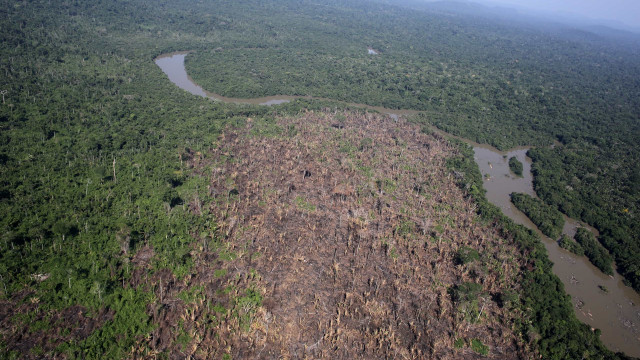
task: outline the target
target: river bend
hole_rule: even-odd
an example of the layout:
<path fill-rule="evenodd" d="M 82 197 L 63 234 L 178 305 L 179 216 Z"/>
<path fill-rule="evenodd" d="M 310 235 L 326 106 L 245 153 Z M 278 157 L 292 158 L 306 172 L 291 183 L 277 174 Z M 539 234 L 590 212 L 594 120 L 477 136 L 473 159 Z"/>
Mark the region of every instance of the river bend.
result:
<path fill-rule="evenodd" d="M 554 263 L 553 272 L 562 280 L 566 291 L 571 297 L 577 317 L 585 323 L 602 331 L 601 338 L 604 344 L 613 351 L 621 351 L 631 356 L 640 357 L 640 295 L 622 283 L 622 276 L 616 273 L 612 276 L 605 275 L 583 256 L 577 256 L 559 247 L 555 241 L 543 235 L 531 221 L 511 204 L 509 194 L 513 192 L 520 192 L 535 196 L 532 184 L 531 161 L 526 155 L 528 148 L 522 147 L 505 152 L 501 152 L 490 146 L 475 143 L 466 139 L 460 139 L 473 146 L 475 154 L 474 159 L 481 171 L 488 200 L 501 209 L 506 216 L 538 233 L 548 252 L 550 260 Z M 222 102 L 262 105 L 274 105 L 291 101 L 300 97 L 280 95 L 250 99 L 230 98 L 206 91 L 189 77 L 185 68 L 184 61 L 188 52 L 177 52 L 156 57 L 155 62 L 175 85 L 193 94 Z M 394 118 L 404 115 L 417 114 L 412 110 L 395 110 L 359 104 L 350 104 L 372 109 L 389 115 Z M 517 177 L 509 171 L 508 160 L 513 155 L 524 164 L 523 177 Z M 563 232 L 573 237 L 578 226 L 586 227 L 595 232 L 597 230 L 566 217 Z M 606 292 L 599 286 L 606 288 Z"/>

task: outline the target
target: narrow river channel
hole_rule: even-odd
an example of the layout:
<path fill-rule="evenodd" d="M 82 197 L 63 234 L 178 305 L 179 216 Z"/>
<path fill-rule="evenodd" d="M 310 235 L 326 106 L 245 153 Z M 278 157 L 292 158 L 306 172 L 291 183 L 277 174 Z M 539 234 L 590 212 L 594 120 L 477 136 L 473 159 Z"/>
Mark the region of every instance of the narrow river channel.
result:
<path fill-rule="evenodd" d="M 548 252 L 550 260 L 554 263 L 553 270 L 563 283 L 566 291 L 571 297 L 577 317 L 585 323 L 602 331 L 601 338 L 604 344 L 613 351 L 621 351 L 631 356 L 640 357 L 640 295 L 623 284 L 621 276 L 616 273 L 613 277 L 603 274 L 583 256 L 577 256 L 559 247 L 555 241 L 543 235 L 531 221 L 511 204 L 509 194 L 513 192 L 520 192 L 535 196 L 535 192 L 532 185 L 531 161 L 526 155 L 528 148 L 517 148 L 503 153 L 492 147 L 475 143 L 465 139 L 461 139 L 473 146 L 475 153 L 474 158 L 482 173 L 488 201 L 501 208 L 506 215 L 516 222 L 536 231 L 541 238 Z M 194 82 L 187 74 L 184 63 L 188 51 L 163 55 L 155 59 L 156 63 L 174 84 L 192 94 L 225 102 L 264 105 L 273 105 L 291 101 L 301 97 L 285 96 L 274 96 L 252 99 L 229 98 L 208 92 Z M 508 159 L 513 156 L 517 157 L 524 165 L 523 177 L 518 177 L 511 173 L 508 166 Z M 390 115 L 395 118 L 399 115 L 408 115 L 418 113 L 411 110 L 394 110 L 359 104 L 352 104 L 376 110 Z M 579 226 L 586 227 L 595 233 L 596 230 L 569 218 L 565 217 L 564 233 L 572 236 Z"/>

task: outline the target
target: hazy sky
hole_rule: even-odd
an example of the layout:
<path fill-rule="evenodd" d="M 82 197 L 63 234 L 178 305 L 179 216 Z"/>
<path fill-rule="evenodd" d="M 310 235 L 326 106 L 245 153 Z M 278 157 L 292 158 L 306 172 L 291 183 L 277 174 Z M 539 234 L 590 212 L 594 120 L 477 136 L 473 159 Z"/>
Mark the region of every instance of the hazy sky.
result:
<path fill-rule="evenodd" d="M 640 0 L 483 0 L 478 2 L 486 2 L 515 5 L 545 11 L 560 12 L 560 13 L 577 15 L 595 19 L 600 19 L 617 21 L 629 26 L 640 28 Z"/>

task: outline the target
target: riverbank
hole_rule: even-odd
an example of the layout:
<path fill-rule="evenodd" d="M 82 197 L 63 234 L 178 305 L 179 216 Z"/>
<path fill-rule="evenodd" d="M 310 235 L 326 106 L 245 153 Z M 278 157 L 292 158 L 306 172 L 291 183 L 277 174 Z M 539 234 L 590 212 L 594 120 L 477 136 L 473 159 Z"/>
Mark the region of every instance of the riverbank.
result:
<path fill-rule="evenodd" d="M 640 295 L 622 283 L 622 278 L 617 272 L 613 278 L 602 273 L 588 262 L 587 258 L 574 255 L 560 248 L 554 240 L 544 237 L 526 216 L 513 207 L 508 199 L 510 192 L 523 192 L 535 196 L 532 185 L 531 162 L 526 156 L 527 148 L 520 148 L 505 152 L 501 152 L 492 147 L 475 143 L 465 139 L 460 139 L 474 148 L 474 158 L 483 176 L 483 186 L 486 190 L 488 201 L 502 210 L 504 214 L 516 223 L 523 225 L 537 232 L 546 248 L 550 260 L 554 263 L 553 272 L 562 282 L 566 291 L 571 295 L 576 315 L 582 321 L 602 331 L 601 339 L 612 351 L 622 351 L 633 356 L 640 356 L 639 330 L 634 323 L 640 322 L 637 304 L 640 304 Z M 173 82 L 181 88 L 194 94 L 225 102 L 269 105 L 290 101 L 301 98 L 323 100 L 329 100 L 321 98 L 286 96 L 275 96 L 251 99 L 229 98 L 205 91 L 189 77 L 184 67 L 186 52 L 157 57 L 156 62 Z M 416 110 L 396 110 L 359 104 L 349 104 L 385 113 L 393 117 L 418 114 Z M 510 174 L 507 162 L 510 156 L 516 156 L 524 165 L 523 178 L 515 178 Z M 576 221 L 569 219 L 564 231 L 569 234 L 578 226 Z"/>

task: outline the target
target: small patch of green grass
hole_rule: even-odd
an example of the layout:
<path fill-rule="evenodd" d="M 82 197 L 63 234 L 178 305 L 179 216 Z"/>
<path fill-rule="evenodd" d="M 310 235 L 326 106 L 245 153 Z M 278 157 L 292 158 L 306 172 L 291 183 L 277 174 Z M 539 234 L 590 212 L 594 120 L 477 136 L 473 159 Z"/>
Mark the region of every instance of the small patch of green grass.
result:
<path fill-rule="evenodd" d="M 51 328 L 51 325 L 48 320 L 44 319 L 46 320 L 40 320 L 36 321 L 30 325 L 29 330 L 30 333 L 36 332 L 41 330 L 45 330 L 45 331 Z"/>
<path fill-rule="evenodd" d="M 398 259 L 399 255 L 396 250 L 395 247 L 392 247 L 390 251 L 390 256 L 394 261 Z"/>
<path fill-rule="evenodd" d="M 231 261 L 236 259 L 238 255 L 233 252 L 225 249 L 223 250 L 221 250 L 219 254 L 219 258 L 222 260 Z"/>
<path fill-rule="evenodd" d="M 402 237 L 406 237 L 410 235 L 413 231 L 415 227 L 415 224 L 411 221 L 406 220 L 401 222 L 397 226 L 395 230 L 396 230 L 396 234 Z"/>
<path fill-rule="evenodd" d="M 263 298 L 259 291 L 250 288 L 246 290 L 245 296 L 239 297 L 235 299 L 235 305 L 232 314 L 239 319 L 241 327 L 247 332 L 251 326 L 252 321 L 255 313 L 262 304 Z"/>
<path fill-rule="evenodd" d="M 227 270 L 225 269 L 218 269 L 214 271 L 214 276 L 217 277 L 221 277 L 227 274 Z"/>
<path fill-rule="evenodd" d="M 194 303 L 197 299 L 202 298 L 204 299 L 204 286 L 200 285 L 199 286 L 195 286 L 192 288 L 181 292 L 178 296 L 179 298 L 185 302 L 185 304 L 192 303 Z"/>
<path fill-rule="evenodd" d="M 181 345 L 183 350 L 184 349 L 185 349 L 187 345 L 192 341 L 191 336 L 189 336 L 184 329 L 180 325 L 179 333 L 176 339 L 177 343 Z"/>
<path fill-rule="evenodd" d="M 464 265 L 476 261 L 480 259 L 480 255 L 478 251 L 474 249 L 467 246 L 464 246 L 458 250 L 455 257 L 455 263 L 459 265 Z"/>
<path fill-rule="evenodd" d="M 223 314 L 227 311 L 225 307 L 220 304 L 217 304 L 213 306 L 213 310 L 217 313 L 219 313 Z"/>
<path fill-rule="evenodd" d="M 250 133 L 252 136 L 265 137 L 278 137 L 284 133 L 284 129 L 275 123 L 275 119 L 257 120 L 252 126 Z M 287 129 L 287 135 L 291 134 L 292 129 Z M 295 131 L 295 126 L 293 130 Z"/>
<path fill-rule="evenodd" d="M 316 206 L 310 203 L 300 196 L 297 196 L 295 200 L 296 206 L 299 208 L 308 212 L 312 212 L 316 210 Z"/>
<path fill-rule="evenodd" d="M 471 347 L 473 351 L 484 356 L 487 356 L 489 351 L 489 347 L 483 344 L 480 340 L 474 338 L 471 342 Z"/>
<path fill-rule="evenodd" d="M 341 154 L 342 153 L 350 155 L 354 154 L 357 150 L 357 148 L 347 140 L 343 140 L 339 142 L 338 150 Z"/>
<path fill-rule="evenodd" d="M 44 354 L 44 350 L 38 344 L 30 349 L 30 351 L 33 355 L 38 356 L 38 357 L 43 355 Z"/>

